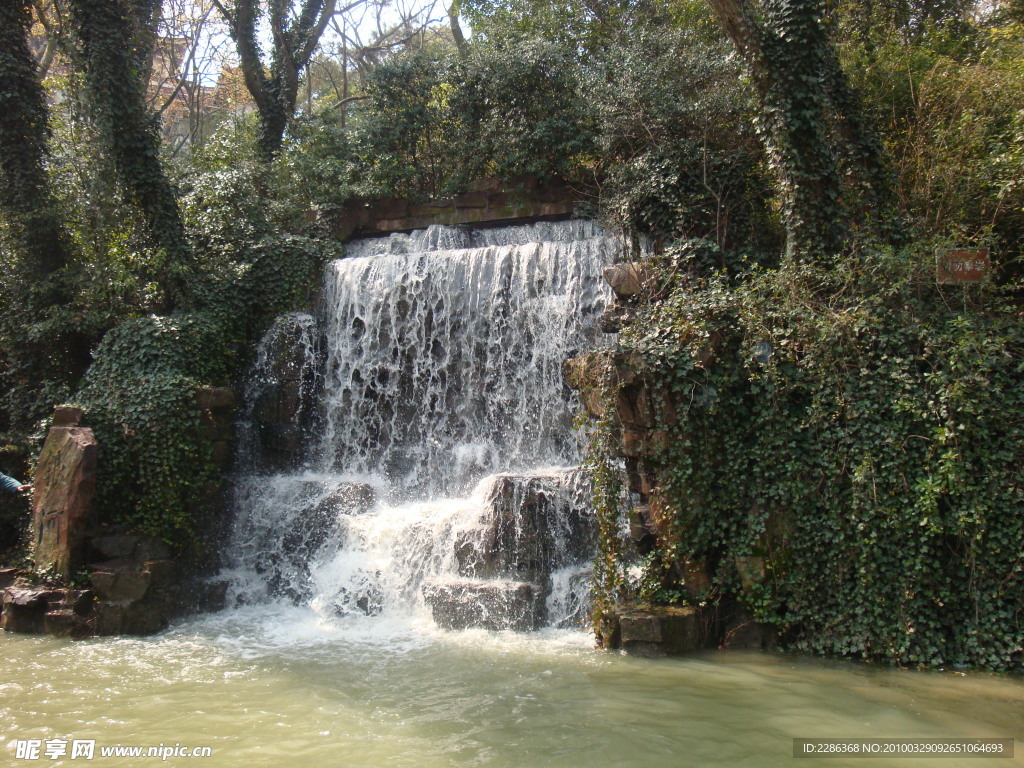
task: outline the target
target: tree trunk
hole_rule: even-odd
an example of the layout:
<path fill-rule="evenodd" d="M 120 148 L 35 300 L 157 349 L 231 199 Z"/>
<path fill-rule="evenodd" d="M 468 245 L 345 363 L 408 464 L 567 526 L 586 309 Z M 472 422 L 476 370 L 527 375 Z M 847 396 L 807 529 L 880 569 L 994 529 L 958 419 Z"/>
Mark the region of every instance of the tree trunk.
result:
<path fill-rule="evenodd" d="M 709 0 L 728 34 L 748 65 L 761 102 L 761 115 L 767 152 L 780 184 L 787 234 L 787 254 L 802 258 L 827 258 L 838 252 L 842 243 L 843 230 L 840 213 L 840 177 L 827 132 L 827 99 L 822 74 L 828 40 L 821 20 L 822 0 L 765 0 L 761 6 L 762 14 L 755 14 L 750 0 Z"/>
<path fill-rule="evenodd" d="M 28 43 L 31 16 L 29 2 L 0 2 L 0 209 L 8 222 L 9 232 L 25 274 L 35 280 L 53 274 L 65 266 L 68 260 L 68 242 L 51 194 L 45 168 L 48 151 L 47 109 L 43 90 L 37 76 L 37 65 Z"/>
<path fill-rule="evenodd" d="M 151 62 L 143 63 L 143 55 L 151 55 L 151 29 L 153 0 L 70 0 L 69 5 L 83 54 L 84 73 L 96 122 L 106 149 L 114 160 L 118 173 L 131 200 L 143 213 L 156 245 L 164 250 L 167 260 L 162 280 L 174 304 L 180 303 L 184 295 L 183 271 L 191 262 L 191 254 L 174 192 L 161 164 L 158 120 L 146 104 L 146 91 Z"/>

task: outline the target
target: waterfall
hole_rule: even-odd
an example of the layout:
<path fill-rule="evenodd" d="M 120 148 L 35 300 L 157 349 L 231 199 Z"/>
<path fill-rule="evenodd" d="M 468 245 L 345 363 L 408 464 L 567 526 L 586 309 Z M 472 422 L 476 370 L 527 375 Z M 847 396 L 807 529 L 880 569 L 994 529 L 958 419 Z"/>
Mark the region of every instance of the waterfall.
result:
<path fill-rule="evenodd" d="M 596 322 L 609 297 L 601 270 L 616 257 L 622 243 L 592 222 L 570 221 L 476 230 L 443 226 L 349 243 L 346 257 L 327 266 L 320 316 L 289 315 L 276 322 L 262 341 L 247 391 L 247 408 L 241 424 L 242 469 L 236 480 L 234 546 L 240 599 L 284 598 L 309 604 L 325 617 L 427 616 L 443 628 L 529 629 L 580 624 L 584 617 L 595 534 L 587 480 L 579 468 L 582 440 L 572 427 L 577 404 L 562 379 L 564 360 L 603 342 Z"/>

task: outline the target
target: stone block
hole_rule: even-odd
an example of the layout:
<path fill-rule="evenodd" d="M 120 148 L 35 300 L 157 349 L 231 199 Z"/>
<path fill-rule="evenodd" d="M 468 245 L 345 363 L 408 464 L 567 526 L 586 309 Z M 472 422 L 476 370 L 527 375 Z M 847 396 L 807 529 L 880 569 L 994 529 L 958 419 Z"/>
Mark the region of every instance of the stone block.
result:
<path fill-rule="evenodd" d="M 472 192 L 460 196 L 455 199 L 455 205 L 456 209 L 471 209 L 486 208 L 487 204 L 487 194 L 483 192 Z"/>
<path fill-rule="evenodd" d="M 237 406 L 237 398 L 233 390 L 227 387 L 201 387 L 196 389 L 195 398 L 197 407 L 204 410 L 228 410 Z"/>
<path fill-rule="evenodd" d="M 621 611 L 619 617 L 622 648 L 629 654 L 650 657 L 680 655 L 697 651 L 707 646 L 707 623 L 697 608 L 665 606 L 642 609 L 637 608 Z"/>
<path fill-rule="evenodd" d="M 109 534 L 101 536 L 94 536 L 89 542 L 91 549 L 91 560 L 98 562 L 107 560 L 130 561 L 141 563 L 148 560 L 163 560 L 172 558 L 174 554 L 173 548 L 161 539 L 153 536 L 141 534 Z"/>
<path fill-rule="evenodd" d="M 96 604 L 95 631 L 98 636 L 107 636 L 121 634 L 124 622 L 124 617 L 128 603 L 114 603 L 102 601 Z"/>
<path fill-rule="evenodd" d="M 175 560 L 151 560 L 143 562 L 143 570 L 149 572 L 150 576 L 150 587 L 154 589 L 172 589 L 177 582 L 177 569 Z"/>
<path fill-rule="evenodd" d="M 227 441 L 215 441 L 212 445 L 212 452 L 211 457 L 214 464 L 218 469 L 223 470 L 227 468 L 233 457 L 233 450 L 231 442 Z"/>
<path fill-rule="evenodd" d="M 32 500 L 32 541 L 33 557 L 39 570 L 48 571 L 58 578 L 66 580 L 84 564 L 87 529 L 91 520 L 98 446 L 91 430 L 83 427 L 55 426 L 50 429 L 38 461 Z"/>
<path fill-rule="evenodd" d="M 50 591 L 46 589 L 9 587 L 3 591 L 2 613 L 0 611 L 0 625 L 5 630 L 11 632 L 38 634 L 44 632 L 45 615 L 49 608 L 49 599 Z"/>
<path fill-rule="evenodd" d="M 50 610 L 43 616 L 43 633 L 59 637 L 82 638 L 90 636 L 94 633 L 95 621 L 90 617 L 85 617 L 68 608 L 62 608 L 55 610 Z"/>
<path fill-rule="evenodd" d="M 106 564 L 90 574 L 90 583 L 101 601 L 110 602 L 130 602 L 139 600 L 145 596 L 149 588 L 152 577 L 151 572 L 134 563 L 126 563 Z"/>

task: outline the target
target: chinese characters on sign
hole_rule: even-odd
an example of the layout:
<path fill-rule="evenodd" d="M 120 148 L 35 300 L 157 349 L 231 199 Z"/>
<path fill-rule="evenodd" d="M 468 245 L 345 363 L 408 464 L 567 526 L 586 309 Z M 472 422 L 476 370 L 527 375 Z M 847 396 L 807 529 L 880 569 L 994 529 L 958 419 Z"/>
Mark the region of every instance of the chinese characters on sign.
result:
<path fill-rule="evenodd" d="M 941 284 L 956 284 L 980 282 L 987 276 L 991 268 L 990 253 L 988 249 L 951 249 L 942 251 L 937 254 L 937 282 Z"/>

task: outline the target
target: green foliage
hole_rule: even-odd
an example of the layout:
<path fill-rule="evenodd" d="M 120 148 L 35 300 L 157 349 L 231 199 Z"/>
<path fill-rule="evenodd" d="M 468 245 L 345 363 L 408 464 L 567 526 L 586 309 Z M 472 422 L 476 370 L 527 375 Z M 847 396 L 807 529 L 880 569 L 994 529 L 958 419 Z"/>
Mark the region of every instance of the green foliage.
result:
<path fill-rule="evenodd" d="M 323 243 L 300 236 L 268 235 L 235 244 L 235 248 L 214 255 L 205 273 L 192 275 L 199 310 L 166 316 L 150 315 L 121 322 L 104 337 L 74 401 L 83 406 L 103 450 L 96 502 L 108 522 L 119 522 L 181 546 L 193 545 L 200 502 L 217 473 L 211 459 L 211 444 L 201 425 L 194 395 L 197 386 L 228 385 L 256 335 L 273 317 L 306 301 L 320 276 L 325 259 L 337 253 Z M 212 224 L 207 234 L 217 237 Z"/>
<path fill-rule="evenodd" d="M 936 287 L 932 248 L 869 251 L 832 269 L 793 265 L 760 273 L 737 285 L 718 277 L 680 285 L 663 301 L 651 304 L 623 335 L 623 345 L 642 354 L 652 398 L 670 404 L 659 427 L 669 437 L 649 459 L 657 469 L 659 499 L 671 533 L 659 542 L 647 579 L 667 594 L 679 588 L 677 565 L 685 559 L 708 564 L 717 594 L 738 596 L 761 620 L 779 624 L 791 647 L 910 665 L 970 665 L 994 669 L 1024 668 L 1024 490 L 1019 469 L 1024 452 L 1024 427 L 1016 415 L 1024 411 L 1024 332 L 1012 294 L 995 286 Z M 763 579 L 743 570 L 752 557 L 766 564 Z"/>
<path fill-rule="evenodd" d="M 769 183 L 761 147 L 753 128 L 754 103 L 748 90 L 742 85 L 738 66 L 721 40 L 710 42 L 687 30 L 659 29 L 643 26 L 631 31 L 618 43 L 597 54 L 585 71 L 585 87 L 594 107 L 598 129 L 595 176 L 602 177 L 601 204 L 605 215 L 620 226 L 669 240 L 685 237 L 709 238 L 730 251 L 740 246 L 773 248 L 778 241 L 780 227 L 769 211 Z"/>
<path fill-rule="evenodd" d="M 472 179 L 530 174 L 543 178 L 567 176 L 581 157 L 592 149 L 594 127 L 579 82 L 579 70 L 563 46 L 530 40 L 508 43 L 475 45 L 462 57 L 449 50 L 428 49 L 397 57 L 378 67 L 367 81 L 368 100 L 357 120 L 352 142 L 366 163 L 372 185 L 391 194 L 434 197 L 464 191 Z"/>
<path fill-rule="evenodd" d="M 1024 119 L 1024 33 L 1018 24 L 989 27 L 972 26 L 970 50 L 951 49 L 940 34 L 925 35 L 915 46 L 907 46 L 897 34 L 876 40 L 868 51 L 850 42 L 843 49 L 848 68 L 883 130 L 887 147 L 899 177 L 897 188 L 901 206 L 917 230 L 929 236 L 955 237 L 962 243 L 978 243 L 996 247 L 1007 264 L 1020 252 L 1024 239 Z"/>
<path fill-rule="evenodd" d="M 193 544 L 195 522 L 190 515 L 206 485 L 216 477 L 210 457 L 210 444 L 203 439 L 193 392 L 198 383 L 225 383 L 227 356 L 220 327 L 202 315 L 181 315 L 169 317 L 150 316 L 124 322 L 108 333 L 96 353 L 96 362 L 91 366 L 75 401 L 87 409 L 88 421 L 104 451 L 97 483 L 97 503 L 107 522 L 119 522 L 179 544 Z"/>

